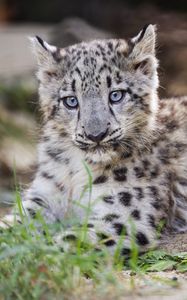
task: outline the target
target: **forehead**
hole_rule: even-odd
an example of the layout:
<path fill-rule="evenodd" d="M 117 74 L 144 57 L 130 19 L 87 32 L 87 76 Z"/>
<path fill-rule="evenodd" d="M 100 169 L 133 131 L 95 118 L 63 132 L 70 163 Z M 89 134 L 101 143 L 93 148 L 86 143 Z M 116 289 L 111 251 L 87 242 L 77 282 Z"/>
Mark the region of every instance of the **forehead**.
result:
<path fill-rule="evenodd" d="M 82 93 L 86 94 L 93 93 L 98 93 L 102 87 L 103 82 L 110 87 L 112 83 L 112 78 L 120 79 L 119 71 L 124 63 L 124 56 L 127 56 L 128 52 L 128 44 L 125 40 L 113 39 L 107 40 L 97 40 L 90 42 L 86 43 L 82 43 L 71 46 L 62 50 L 64 52 L 66 64 L 65 71 L 65 75 L 63 79 L 63 89 L 65 90 L 69 89 L 76 90 L 74 89 L 80 85 Z"/>
<path fill-rule="evenodd" d="M 65 53 L 66 59 L 68 63 L 68 69 L 72 71 L 77 71 L 77 72 L 85 70 L 92 72 L 94 71 L 101 72 L 108 68 L 110 69 L 112 64 L 117 66 L 115 67 L 120 67 L 120 62 L 128 52 L 128 45 L 125 40 L 115 39 L 108 40 L 96 40 L 91 42 L 85 43 L 84 42 L 76 45 L 71 46 L 65 49 Z"/>

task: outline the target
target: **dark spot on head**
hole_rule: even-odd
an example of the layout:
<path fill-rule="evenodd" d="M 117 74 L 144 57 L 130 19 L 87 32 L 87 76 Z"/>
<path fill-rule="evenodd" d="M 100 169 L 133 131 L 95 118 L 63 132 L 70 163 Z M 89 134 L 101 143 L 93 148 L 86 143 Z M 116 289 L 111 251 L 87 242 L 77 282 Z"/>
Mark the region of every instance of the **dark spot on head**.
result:
<path fill-rule="evenodd" d="M 79 76 L 81 80 L 82 78 L 82 77 L 80 69 L 77 67 L 76 66 L 75 71 Z"/>
<path fill-rule="evenodd" d="M 132 94 L 132 90 L 128 87 L 126 91 L 127 93 L 131 95 Z"/>
<path fill-rule="evenodd" d="M 71 84 L 72 91 L 75 92 L 75 80 L 74 78 Z"/>
<path fill-rule="evenodd" d="M 122 192 L 118 193 L 118 195 L 120 203 L 124 205 L 125 206 L 130 206 L 131 204 L 132 195 L 128 192 Z"/>
<path fill-rule="evenodd" d="M 72 91 L 75 92 L 75 80 L 74 78 L 71 84 Z"/>
<path fill-rule="evenodd" d="M 140 246 L 145 246 L 149 244 L 149 241 L 145 234 L 141 232 L 139 232 L 136 234 L 136 238 L 137 242 Z"/>
<path fill-rule="evenodd" d="M 106 79 L 107 81 L 107 87 L 110 88 L 111 86 L 111 77 L 109 76 L 108 75 Z"/>
<path fill-rule="evenodd" d="M 109 42 L 108 44 L 108 48 L 109 48 L 112 53 L 113 51 L 113 46 L 112 42 Z"/>
<path fill-rule="evenodd" d="M 122 82 L 123 81 L 122 77 L 119 72 L 118 70 L 116 73 L 116 81 L 118 84 Z"/>

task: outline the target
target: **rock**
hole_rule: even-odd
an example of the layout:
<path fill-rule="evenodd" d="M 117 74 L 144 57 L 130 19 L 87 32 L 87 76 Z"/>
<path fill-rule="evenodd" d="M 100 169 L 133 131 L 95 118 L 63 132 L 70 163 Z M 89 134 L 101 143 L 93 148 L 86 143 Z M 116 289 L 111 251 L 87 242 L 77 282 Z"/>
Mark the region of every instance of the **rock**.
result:
<path fill-rule="evenodd" d="M 173 254 L 171 253 L 187 252 L 187 232 L 183 233 L 173 234 L 169 234 L 167 235 L 162 237 L 161 243 L 159 247 L 161 249 L 167 252 Z"/>
<path fill-rule="evenodd" d="M 91 25 L 85 21 L 79 18 L 67 18 L 57 25 L 51 33 L 51 44 L 56 45 L 59 47 L 66 47 L 73 44 L 82 42 L 83 41 L 87 41 L 95 39 L 102 39 L 115 37 L 117 36 L 113 33 L 105 31 Z"/>
<path fill-rule="evenodd" d="M 31 52 L 30 44 L 28 38 L 30 36 L 39 35 L 48 41 L 49 35 L 51 28 L 52 27 L 48 25 L 44 26 L 34 25 L 29 25 L 25 24 L 19 25 L 13 24 L 15 25 L 8 25 L 0 26 L 0 39 L 1 43 L 0 60 L 0 78 L 5 79 L 9 81 L 13 80 L 17 76 L 23 78 L 29 74 L 34 70 L 36 63 L 34 58 Z"/>

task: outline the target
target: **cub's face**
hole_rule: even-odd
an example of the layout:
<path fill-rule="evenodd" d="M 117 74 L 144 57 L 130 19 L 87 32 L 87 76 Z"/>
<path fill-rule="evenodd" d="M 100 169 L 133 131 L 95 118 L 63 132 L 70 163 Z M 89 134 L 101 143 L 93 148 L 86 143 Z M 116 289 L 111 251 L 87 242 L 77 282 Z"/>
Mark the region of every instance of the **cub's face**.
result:
<path fill-rule="evenodd" d="M 147 137 L 147 133 L 154 128 L 154 119 L 157 108 L 157 96 L 156 91 L 158 86 L 157 71 L 157 62 L 155 56 L 155 31 L 153 25 L 149 25 L 128 43 L 124 40 L 97 40 L 87 43 L 83 43 L 61 49 L 51 46 L 37 37 L 32 39 L 37 57 L 39 65 L 38 77 L 40 81 L 39 93 L 40 91 L 41 107 L 46 121 L 53 121 L 57 130 L 66 135 L 66 138 L 93 158 L 93 154 L 99 160 L 103 160 L 107 157 L 111 157 L 117 153 L 120 147 L 126 154 L 139 144 L 144 143 Z"/>

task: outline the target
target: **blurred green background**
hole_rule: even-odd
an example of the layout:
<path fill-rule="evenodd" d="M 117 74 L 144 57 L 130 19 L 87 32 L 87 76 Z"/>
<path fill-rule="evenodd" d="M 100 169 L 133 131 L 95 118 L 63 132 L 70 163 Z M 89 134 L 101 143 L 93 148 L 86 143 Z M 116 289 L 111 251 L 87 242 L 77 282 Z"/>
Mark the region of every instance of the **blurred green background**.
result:
<path fill-rule="evenodd" d="M 159 90 L 160 97 L 167 97 L 173 95 L 182 95 L 187 94 L 187 1 L 168 1 L 154 0 L 150 1 L 130 0 L 68 0 L 35 0 L 31 1 L 19 0 L 0 0 L 0 201 L 10 201 L 12 196 L 11 190 L 14 190 L 15 180 L 12 172 L 16 170 L 17 182 L 21 183 L 21 188 L 25 188 L 33 176 L 36 166 L 36 148 L 37 136 L 39 131 L 37 107 L 38 102 L 37 89 L 37 83 L 35 79 L 35 62 L 30 50 L 27 36 L 38 35 L 50 42 L 63 47 L 84 40 L 93 38 L 112 37 L 128 38 L 136 34 L 147 23 L 158 24 L 158 43 L 157 52 L 160 63 L 159 71 L 161 86 Z"/>

